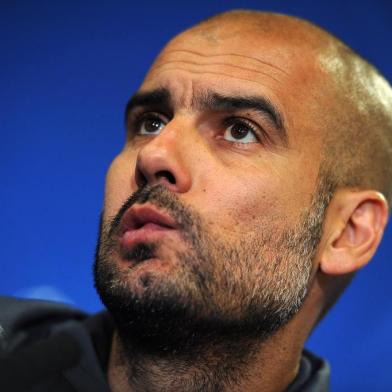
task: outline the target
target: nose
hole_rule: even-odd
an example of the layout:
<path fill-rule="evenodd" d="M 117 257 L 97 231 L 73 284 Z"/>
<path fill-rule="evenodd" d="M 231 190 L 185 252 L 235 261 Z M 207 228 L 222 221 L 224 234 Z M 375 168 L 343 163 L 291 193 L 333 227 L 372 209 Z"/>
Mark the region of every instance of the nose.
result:
<path fill-rule="evenodd" d="M 170 125 L 168 124 L 160 135 L 154 136 L 143 145 L 138 152 L 135 171 L 135 181 L 137 186 L 141 187 L 147 184 L 150 185 L 162 184 L 170 190 L 179 193 L 185 193 L 191 188 L 191 176 L 189 170 L 189 162 L 186 158 L 189 151 L 189 145 L 187 149 L 186 144 L 179 137 L 179 132 L 174 129 L 169 129 Z M 186 137 L 181 131 L 181 138 Z"/>

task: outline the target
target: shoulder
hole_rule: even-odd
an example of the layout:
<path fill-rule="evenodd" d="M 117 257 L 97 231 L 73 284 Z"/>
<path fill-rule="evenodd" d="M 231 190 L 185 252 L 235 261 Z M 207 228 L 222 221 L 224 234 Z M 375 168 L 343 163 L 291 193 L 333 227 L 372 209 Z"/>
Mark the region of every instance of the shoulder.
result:
<path fill-rule="evenodd" d="M 0 296 L 0 353 L 10 352 L 19 347 L 27 344 L 32 340 L 39 340 L 47 337 L 57 330 L 73 321 L 80 321 L 86 318 L 87 314 L 70 306 L 63 304 L 47 301 L 22 299 Z"/>
<path fill-rule="evenodd" d="M 0 385 L 7 386 L 6 390 L 19 391 L 31 390 L 48 391 L 60 390 L 69 391 L 78 391 L 93 390 L 98 392 L 103 391 L 108 391 L 104 371 L 104 363 L 109 351 L 112 332 L 112 326 L 110 318 L 105 312 L 90 316 L 83 312 L 70 306 L 53 302 L 0 297 Z"/>

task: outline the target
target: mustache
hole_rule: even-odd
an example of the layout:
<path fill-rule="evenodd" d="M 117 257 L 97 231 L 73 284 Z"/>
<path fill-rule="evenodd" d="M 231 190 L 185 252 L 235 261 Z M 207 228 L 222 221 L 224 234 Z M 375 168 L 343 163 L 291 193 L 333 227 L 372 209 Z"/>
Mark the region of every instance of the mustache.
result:
<path fill-rule="evenodd" d="M 200 219 L 198 216 L 182 203 L 176 195 L 168 190 L 164 185 L 160 184 L 156 185 L 144 185 L 132 194 L 123 204 L 116 215 L 111 221 L 109 225 L 109 237 L 118 234 L 120 228 L 120 224 L 125 213 L 135 204 L 144 204 L 148 202 L 159 208 L 164 210 L 170 217 L 176 221 L 180 229 L 186 232 L 190 232 L 192 228 Z"/>

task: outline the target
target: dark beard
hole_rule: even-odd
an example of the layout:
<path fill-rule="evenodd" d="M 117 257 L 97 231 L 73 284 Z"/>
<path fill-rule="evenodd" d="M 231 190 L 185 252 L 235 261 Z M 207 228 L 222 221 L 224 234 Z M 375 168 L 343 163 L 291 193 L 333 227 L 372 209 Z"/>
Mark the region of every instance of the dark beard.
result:
<path fill-rule="evenodd" d="M 313 256 L 321 234 L 321 224 L 325 205 L 318 200 L 296 229 L 290 230 L 257 234 L 230 247 L 211 233 L 196 212 L 182 205 L 178 198 L 161 185 L 153 187 L 147 186 L 140 189 L 125 203 L 111 223 L 101 226 L 94 269 L 95 284 L 102 301 L 113 316 L 126 357 L 133 359 L 147 357 L 182 360 L 188 363 L 205 360 L 206 352 L 213 353 L 224 361 L 227 368 L 235 369 L 250 358 L 255 347 L 288 322 L 302 305 L 307 291 Z M 120 254 L 115 239 L 119 224 L 124 213 L 135 203 L 143 204 L 147 201 L 166 211 L 179 223 L 184 241 L 188 246 L 188 251 L 175 254 L 179 264 L 176 276 L 155 282 L 155 275 L 144 275 L 142 284 L 144 289 L 142 294 L 136 292 L 116 266 L 114 258 L 118 255 L 137 264 L 152 257 L 159 248 L 159 244 L 144 244 L 134 248 L 132 254 Z M 263 260 L 263 251 L 274 249 L 274 260 Z M 224 370 L 222 361 L 218 361 L 216 369 L 218 373 Z"/>

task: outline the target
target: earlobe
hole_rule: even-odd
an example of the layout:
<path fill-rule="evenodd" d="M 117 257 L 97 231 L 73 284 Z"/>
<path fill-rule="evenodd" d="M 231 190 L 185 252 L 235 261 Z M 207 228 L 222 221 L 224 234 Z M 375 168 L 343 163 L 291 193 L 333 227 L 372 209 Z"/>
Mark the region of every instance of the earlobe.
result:
<path fill-rule="evenodd" d="M 378 192 L 374 191 L 358 191 L 345 189 L 338 191 L 334 197 L 328 210 L 327 215 L 325 231 L 328 236 L 326 240 L 320 262 L 320 268 L 324 273 L 332 275 L 338 275 L 351 273 L 361 268 L 368 263 L 374 254 L 382 238 L 388 217 L 388 204 L 384 196 Z"/>

